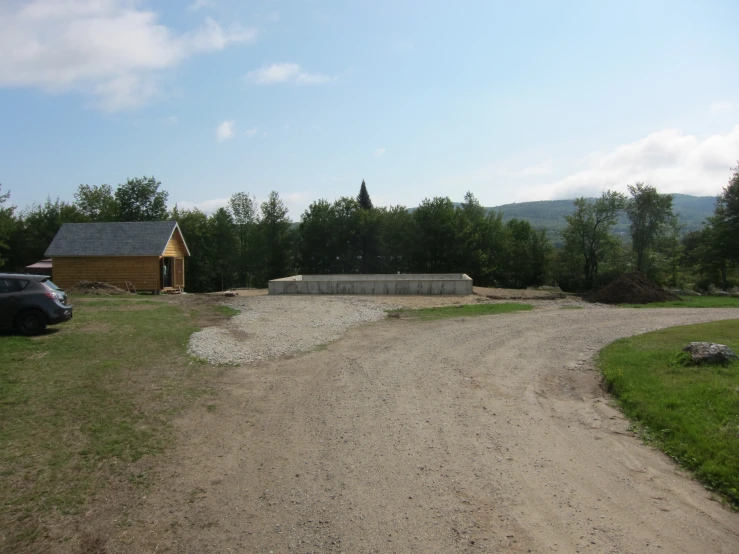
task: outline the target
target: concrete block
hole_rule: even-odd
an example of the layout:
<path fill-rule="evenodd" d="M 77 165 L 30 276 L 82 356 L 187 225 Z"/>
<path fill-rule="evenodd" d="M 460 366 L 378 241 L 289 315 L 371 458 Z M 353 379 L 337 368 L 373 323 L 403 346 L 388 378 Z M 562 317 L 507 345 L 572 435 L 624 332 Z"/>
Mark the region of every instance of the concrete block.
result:
<path fill-rule="evenodd" d="M 356 294 L 373 295 L 467 295 L 472 294 L 473 286 L 472 279 L 465 274 L 374 274 L 370 275 L 354 274 L 345 275 L 298 275 L 269 281 L 268 290 L 270 295 L 281 294 L 333 294 L 352 295 Z"/>

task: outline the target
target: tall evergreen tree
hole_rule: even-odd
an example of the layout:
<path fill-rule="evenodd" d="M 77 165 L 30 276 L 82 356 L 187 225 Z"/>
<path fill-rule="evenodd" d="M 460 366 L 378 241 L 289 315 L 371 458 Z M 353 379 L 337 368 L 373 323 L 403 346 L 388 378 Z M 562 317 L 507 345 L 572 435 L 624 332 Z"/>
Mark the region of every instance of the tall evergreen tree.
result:
<path fill-rule="evenodd" d="M 361 209 L 365 210 L 369 210 L 373 209 L 373 205 L 364 180 L 363 179 L 360 189 L 360 191 L 357 197 L 357 201 Z"/>

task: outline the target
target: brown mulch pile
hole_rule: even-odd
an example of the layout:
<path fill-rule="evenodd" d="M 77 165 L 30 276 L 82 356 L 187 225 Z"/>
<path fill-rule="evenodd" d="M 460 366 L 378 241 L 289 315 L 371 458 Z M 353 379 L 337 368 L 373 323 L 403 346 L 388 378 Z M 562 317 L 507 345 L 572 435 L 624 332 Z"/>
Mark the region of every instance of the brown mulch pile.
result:
<path fill-rule="evenodd" d="M 612 283 L 585 296 L 585 300 L 595 303 L 614 304 L 646 304 L 654 302 L 663 302 L 681 299 L 679 297 L 663 289 L 639 272 L 633 272 L 622 276 Z"/>
<path fill-rule="evenodd" d="M 66 291 L 75 294 L 84 294 L 107 295 L 112 295 L 127 294 L 129 293 L 125 290 L 110 284 L 102 282 L 90 281 L 81 281 Z"/>

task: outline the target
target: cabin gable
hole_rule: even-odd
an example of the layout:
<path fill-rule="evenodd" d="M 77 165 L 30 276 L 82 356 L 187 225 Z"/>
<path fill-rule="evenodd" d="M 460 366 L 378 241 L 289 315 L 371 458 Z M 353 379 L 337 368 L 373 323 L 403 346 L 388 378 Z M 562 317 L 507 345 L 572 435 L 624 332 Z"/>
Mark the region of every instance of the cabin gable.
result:
<path fill-rule="evenodd" d="M 173 232 L 169 240 L 163 253 L 163 257 L 184 257 L 189 256 L 189 252 L 179 229 L 179 227 L 176 227 Z"/>

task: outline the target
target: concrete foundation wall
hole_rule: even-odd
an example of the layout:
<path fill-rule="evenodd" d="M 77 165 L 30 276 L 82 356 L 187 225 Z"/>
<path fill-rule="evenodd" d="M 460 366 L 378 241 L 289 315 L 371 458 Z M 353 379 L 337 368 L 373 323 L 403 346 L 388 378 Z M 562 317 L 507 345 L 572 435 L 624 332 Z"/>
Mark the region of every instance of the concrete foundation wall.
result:
<path fill-rule="evenodd" d="M 349 295 L 354 294 L 377 295 L 467 295 L 472 294 L 472 279 L 464 274 L 444 274 L 370 275 L 352 274 L 350 275 L 299 275 L 270 281 L 268 286 L 269 294 L 334 294 Z"/>

